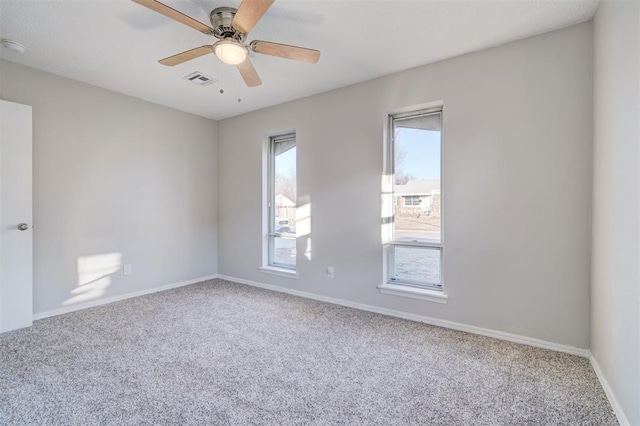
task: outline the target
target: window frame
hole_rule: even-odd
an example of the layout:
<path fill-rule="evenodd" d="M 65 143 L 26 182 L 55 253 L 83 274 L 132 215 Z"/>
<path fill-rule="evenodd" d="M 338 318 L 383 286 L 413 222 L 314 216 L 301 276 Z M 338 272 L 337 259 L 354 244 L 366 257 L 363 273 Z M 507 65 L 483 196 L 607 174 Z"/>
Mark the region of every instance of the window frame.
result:
<path fill-rule="evenodd" d="M 387 131 L 387 140 L 385 156 L 385 173 L 393 176 L 390 180 L 391 190 L 391 196 L 394 202 L 390 206 L 391 211 L 386 213 L 392 218 L 391 235 L 389 240 L 385 244 L 385 251 L 386 273 L 385 282 L 389 285 L 412 288 L 429 291 L 443 292 L 444 288 L 444 204 L 442 195 L 444 194 L 444 110 L 442 104 L 425 108 L 419 108 L 388 114 Z M 405 119 L 431 115 L 439 114 L 441 126 L 440 135 L 440 223 L 441 230 L 439 242 L 395 241 L 395 210 L 396 204 L 395 181 L 395 121 Z M 415 281 L 396 277 L 395 247 L 410 247 L 426 249 L 435 249 L 439 251 L 440 283 L 434 283 L 423 281 Z"/>
<path fill-rule="evenodd" d="M 275 225 L 276 211 L 275 200 L 276 196 L 275 191 L 276 176 L 275 165 L 275 147 L 277 143 L 285 142 L 293 140 L 297 150 L 297 143 L 296 132 L 295 131 L 269 137 L 267 151 L 267 249 L 266 266 L 270 268 L 282 269 L 296 273 L 297 265 L 297 251 L 296 254 L 296 263 L 293 265 L 274 262 L 275 248 L 275 238 L 283 238 L 296 240 L 295 236 L 291 238 L 283 237 L 275 231 Z M 296 153 L 296 164 L 297 162 L 297 151 Z M 297 179 L 297 169 L 296 171 L 296 181 Z"/>

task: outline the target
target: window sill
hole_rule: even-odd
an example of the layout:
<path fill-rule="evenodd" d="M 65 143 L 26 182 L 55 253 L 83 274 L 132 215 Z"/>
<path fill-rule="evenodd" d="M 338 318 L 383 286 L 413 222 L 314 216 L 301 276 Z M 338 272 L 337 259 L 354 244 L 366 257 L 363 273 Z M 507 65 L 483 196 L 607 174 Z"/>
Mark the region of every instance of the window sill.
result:
<path fill-rule="evenodd" d="M 280 268 L 271 266 L 263 266 L 258 268 L 261 272 L 274 275 L 279 276 L 296 279 L 298 278 L 298 273 L 294 270 L 284 268 Z"/>
<path fill-rule="evenodd" d="M 448 296 L 441 291 L 419 288 L 396 284 L 386 283 L 377 287 L 381 293 L 424 300 L 437 303 L 446 304 L 448 300 Z"/>

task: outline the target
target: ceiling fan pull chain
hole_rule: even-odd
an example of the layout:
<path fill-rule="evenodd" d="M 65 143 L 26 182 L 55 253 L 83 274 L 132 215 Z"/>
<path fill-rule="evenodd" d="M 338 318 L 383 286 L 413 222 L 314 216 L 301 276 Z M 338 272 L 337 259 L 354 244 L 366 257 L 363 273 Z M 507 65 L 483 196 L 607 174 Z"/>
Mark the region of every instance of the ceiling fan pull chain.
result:
<path fill-rule="evenodd" d="M 237 78 L 235 80 L 235 88 L 236 92 L 238 95 L 237 102 L 239 103 L 241 102 L 240 93 L 240 83 L 239 85 L 240 80 L 241 79 Z"/>
<path fill-rule="evenodd" d="M 220 94 L 224 94 L 224 66 L 221 62 L 220 64 L 220 73 L 221 77 L 220 82 L 221 80 L 220 89 Z"/>

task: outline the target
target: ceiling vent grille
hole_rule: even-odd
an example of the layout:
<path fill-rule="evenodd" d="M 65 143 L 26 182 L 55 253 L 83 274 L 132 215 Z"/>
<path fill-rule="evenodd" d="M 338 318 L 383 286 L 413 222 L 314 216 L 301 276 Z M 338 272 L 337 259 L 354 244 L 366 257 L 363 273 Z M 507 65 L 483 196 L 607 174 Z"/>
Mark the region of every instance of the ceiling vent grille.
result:
<path fill-rule="evenodd" d="M 198 71 L 196 71 L 184 77 L 183 79 L 192 83 L 199 86 L 203 86 L 208 85 L 216 81 L 218 80 L 216 80 L 211 78 Z"/>

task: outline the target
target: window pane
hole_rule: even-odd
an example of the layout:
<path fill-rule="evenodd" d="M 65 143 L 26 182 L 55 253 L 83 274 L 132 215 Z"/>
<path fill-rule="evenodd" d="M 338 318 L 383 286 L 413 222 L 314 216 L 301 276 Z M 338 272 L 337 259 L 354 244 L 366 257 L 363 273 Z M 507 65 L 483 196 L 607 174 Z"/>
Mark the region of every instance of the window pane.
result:
<path fill-rule="evenodd" d="M 441 113 L 436 113 L 414 117 L 394 119 L 394 170 L 395 178 L 394 187 L 395 207 L 394 240 L 399 241 L 430 242 L 441 242 Z"/>
<path fill-rule="evenodd" d="M 394 246 L 395 274 L 394 278 L 395 280 L 436 285 L 441 285 L 441 250 L 437 248 L 419 247 Z"/>
<path fill-rule="evenodd" d="M 279 265 L 283 266 L 296 267 L 296 238 L 288 238 L 274 237 L 274 244 L 273 263 Z"/>
<path fill-rule="evenodd" d="M 273 265 L 295 268 L 296 264 L 296 242 L 295 237 L 296 229 L 296 206 L 297 202 L 296 187 L 296 144 L 295 135 L 272 139 L 271 154 L 272 167 L 271 178 L 272 189 L 270 203 L 270 237 L 271 241 L 269 258 Z"/>
<path fill-rule="evenodd" d="M 274 167 L 275 171 L 275 179 L 274 192 L 275 198 L 274 203 L 275 207 L 272 228 L 275 233 L 295 233 L 296 207 L 297 198 L 296 193 L 296 149 L 295 145 L 289 145 L 286 150 L 279 152 L 281 150 L 276 149 L 275 163 Z M 277 143 L 276 147 L 284 145 L 284 143 Z"/>

